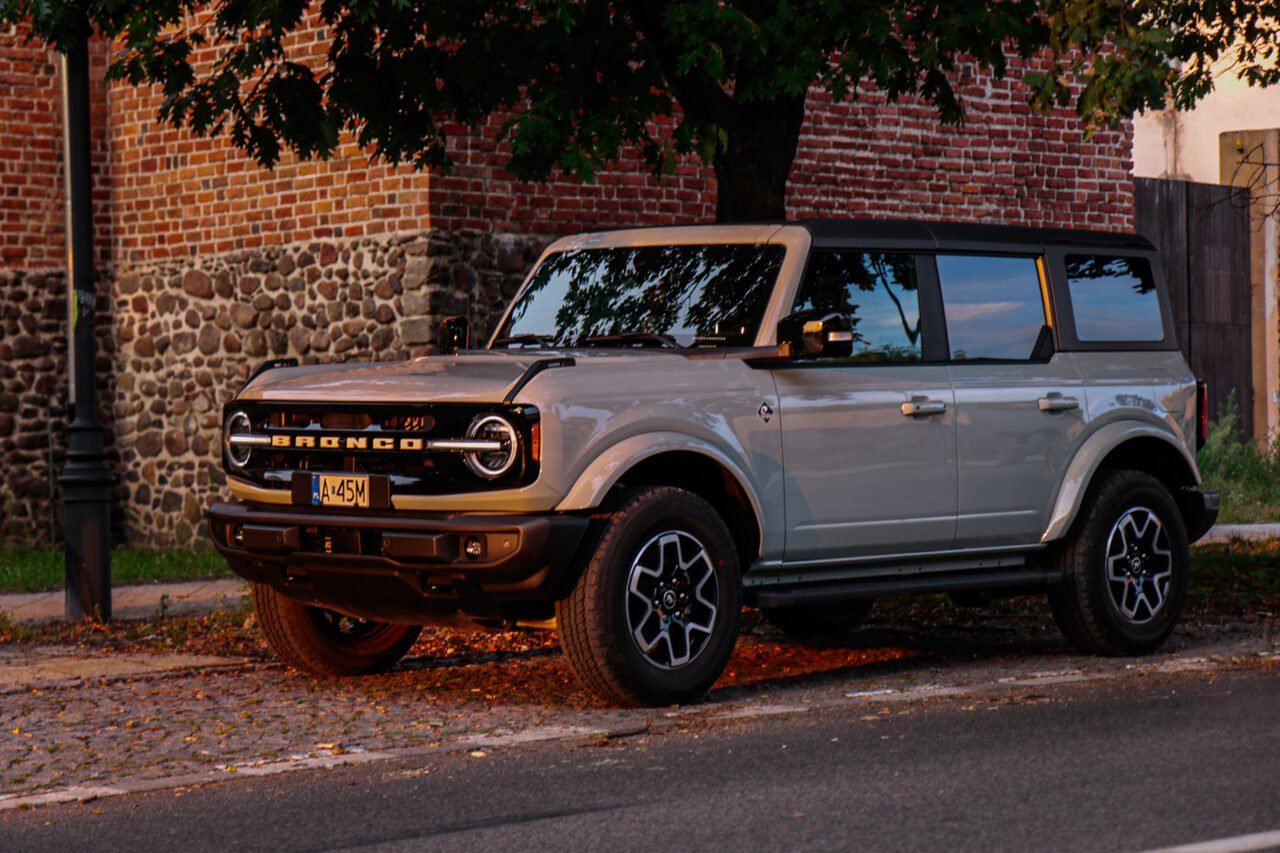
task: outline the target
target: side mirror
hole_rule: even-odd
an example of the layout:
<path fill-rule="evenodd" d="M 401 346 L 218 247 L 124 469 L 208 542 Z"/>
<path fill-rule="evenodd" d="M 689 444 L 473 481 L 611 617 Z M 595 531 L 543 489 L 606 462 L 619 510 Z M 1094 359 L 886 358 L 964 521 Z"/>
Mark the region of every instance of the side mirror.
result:
<path fill-rule="evenodd" d="M 787 358 L 826 358 L 847 357 L 852 354 L 853 344 L 852 322 L 847 315 L 819 310 L 807 310 L 791 314 L 778 321 L 777 338 L 782 355 Z"/>
<path fill-rule="evenodd" d="M 441 354 L 453 354 L 460 350 L 470 348 L 470 328 L 468 319 L 464 316 L 458 315 L 453 315 L 442 320 L 439 326 L 437 338 L 438 349 Z"/>

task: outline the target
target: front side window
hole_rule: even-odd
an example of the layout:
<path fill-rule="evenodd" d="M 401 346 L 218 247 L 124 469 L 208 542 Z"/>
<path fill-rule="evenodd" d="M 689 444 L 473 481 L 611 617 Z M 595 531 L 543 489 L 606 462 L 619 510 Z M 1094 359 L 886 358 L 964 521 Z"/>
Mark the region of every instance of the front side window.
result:
<path fill-rule="evenodd" d="M 873 253 L 840 250 L 814 252 L 792 308 L 793 312 L 814 310 L 844 314 L 851 321 L 853 336 L 852 360 L 866 362 L 916 362 L 922 359 L 921 330 L 917 274 L 914 255 L 894 253 Z"/>
<path fill-rule="evenodd" d="M 1026 360 L 1031 358 L 1046 320 L 1038 267 L 1034 258 L 966 255 L 938 255 L 937 263 L 951 357 L 955 361 L 980 359 L 1003 360 Z"/>
<path fill-rule="evenodd" d="M 1101 341 L 1156 342 L 1164 339 L 1164 328 L 1159 301 L 1151 268 L 1147 259 L 1097 255 L 1067 255 L 1064 261 L 1077 338 L 1081 341 Z"/>
<path fill-rule="evenodd" d="M 723 244 L 585 249 L 557 253 L 545 259 L 513 308 L 505 327 L 494 340 L 495 347 L 538 346 L 542 347 L 645 346 L 713 347 L 752 346 L 786 251 L 777 245 Z"/>

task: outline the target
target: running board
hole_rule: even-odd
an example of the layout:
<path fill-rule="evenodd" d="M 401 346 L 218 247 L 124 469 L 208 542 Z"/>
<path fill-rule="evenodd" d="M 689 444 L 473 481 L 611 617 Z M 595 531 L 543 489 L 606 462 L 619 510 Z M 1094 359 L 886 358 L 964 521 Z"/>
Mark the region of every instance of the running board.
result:
<path fill-rule="evenodd" d="M 848 582 L 809 583 L 801 586 L 744 590 L 746 602 L 759 607 L 783 607 L 837 600 L 867 599 L 889 596 L 986 590 L 1010 590 L 1043 588 L 1062 581 L 1062 573 L 1056 570 L 1019 568 L 1015 569 L 890 578 L 879 578 Z"/>

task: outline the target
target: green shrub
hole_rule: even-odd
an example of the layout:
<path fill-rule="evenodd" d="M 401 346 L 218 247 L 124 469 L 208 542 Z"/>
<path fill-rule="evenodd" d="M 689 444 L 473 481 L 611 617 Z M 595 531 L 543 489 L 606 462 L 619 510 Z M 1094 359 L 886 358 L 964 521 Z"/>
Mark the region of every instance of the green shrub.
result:
<path fill-rule="evenodd" d="M 1198 455 L 1198 462 L 1206 487 L 1220 492 L 1222 506 L 1219 520 L 1226 523 L 1240 523 L 1280 521 L 1280 443 L 1272 439 L 1265 442 L 1256 442 L 1245 439 L 1242 433 L 1239 414 L 1233 395 L 1223 409 L 1218 419 L 1210 424 L 1207 440 Z"/>

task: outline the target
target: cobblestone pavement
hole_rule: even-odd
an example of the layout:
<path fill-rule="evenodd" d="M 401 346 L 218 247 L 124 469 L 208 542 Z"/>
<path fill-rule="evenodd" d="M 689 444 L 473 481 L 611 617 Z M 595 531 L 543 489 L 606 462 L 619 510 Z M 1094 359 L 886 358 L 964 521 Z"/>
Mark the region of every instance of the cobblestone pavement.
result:
<path fill-rule="evenodd" d="M 474 754 L 524 738 L 570 737 L 599 738 L 673 725 L 697 725 L 700 719 L 779 713 L 817 703 L 862 701 L 871 713 L 894 697 L 943 695 L 970 690 L 1007 689 L 1085 679 L 1138 677 L 1173 670 L 1280 664 L 1280 635 L 1269 625 L 1187 625 L 1163 653 L 1139 660 L 1070 655 L 1043 616 L 1005 617 L 988 629 L 942 625 L 920 630 L 874 623 L 840 644 L 817 645 L 789 642 L 761 625 L 744 634 L 724 678 L 706 703 L 679 709 L 620 709 L 603 707 L 579 687 L 547 634 L 512 640 L 505 651 L 461 654 L 443 659 L 409 658 L 395 671 L 381 676 L 326 680 L 308 679 L 277 664 L 215 660 L 212 668 L 120 675 L 68 683 L 36 683 L 0 695 L 0 809 L 36 802 L 210 782 L 242 774 L 362 760 L 417 750 L 468 749 Z"/>

